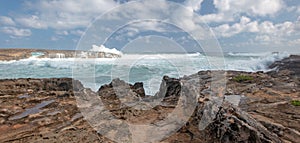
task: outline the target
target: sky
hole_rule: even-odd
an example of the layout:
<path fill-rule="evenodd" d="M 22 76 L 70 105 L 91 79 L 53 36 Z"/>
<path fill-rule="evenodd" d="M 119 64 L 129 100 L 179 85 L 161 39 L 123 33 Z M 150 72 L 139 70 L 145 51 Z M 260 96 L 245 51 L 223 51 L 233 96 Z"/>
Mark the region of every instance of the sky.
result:
<path fill-rule="evenodd" d="M 32 48 L 51 49 L 72 50 L 80 48 L 81 45 L 92 46 L 88 44 L 103 44 L 107 47 L 121 49 L 125 47 L 131 51 L 160 51 L 161 47 L 169 47 L 165 49 L 172 52 L 172 46 L 177 45 L 184 47 L 188 52 L 197 52 L 197 41 L 202 42 L 200 48 L 208 40 L 203 38 L 208 34 L 209 38 L 214 37 L 223 51 L 228 52 L 263 52 L 286 51 L 291 53 L 300 51 L 300 0 L 175 0 L 171 1 L 163 0 L 142 1 L 124 0 L 14 0 L 6 1 L 2 0 L 0 7 L 0 48 Z M 175 9 L 168 3 L 181 5 L 184 9 Z M 82 41 L 93 37 L 88 35 L 95 35 L 99 37 L 86 43 Z M 96 32 L 88 32 L 95 27 L 97 28 Z M 112 25 L 119 26 L 118 29 L 111 26 Z M 208 31 L 203 31 L 207 25 Z M 121 25 L 115 23 L 126 22 Z M 135 21 L 126 21 L 132 19 Z"/>

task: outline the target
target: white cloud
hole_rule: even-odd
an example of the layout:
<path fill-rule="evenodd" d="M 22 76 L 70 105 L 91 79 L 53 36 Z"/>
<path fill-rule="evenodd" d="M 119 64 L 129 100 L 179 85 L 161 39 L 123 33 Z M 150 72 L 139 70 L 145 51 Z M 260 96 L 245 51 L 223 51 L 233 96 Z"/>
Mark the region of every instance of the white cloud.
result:
<path fill-rule="evenodd" d="M 300 6 L 298 6 L 296 12 L 299 13 L 300 13 Z"/>
<path fill-rule="evenodd" d="M 247 0 L 249 1 L 243 0 L 215 0 L 213 1 L 214 5 L 218 11 L 217 13 L 202 15 L 202 19 L 208 23 L 213 22 L 230 22 L 240 18 L 240 15 L 246 14 L 247 15 L 264 17 L 267 16 L 273 16 L 278 13 L 284 8 L 286 7 L 284 1 L 282 0 Z"/>
<path fill-rule="evenodd" d="M 241 17 L 240 22 L 229 25 L 230 24 L 223 24 L 214 28 L 213 29 L 216 34 L 219 38 L 226 38 L 234 36 L 241 33 L 254 33 L 252 34 L 247 34 L 247 39 L 240 37 L 243 42 L 236 41 L 231 47 L 254 47 L 252 46 L 259 47 L 266 47 L 271 48 L 278 47 L 276 48 L 291 47 L 296 47 L 300 45 L 298 38 L 300 36 L 298 24 L 300 23 L 298 20 L 294 22 L 287 21 L 280 23 L 275 23 L 271 21 L 267 21 L 259 22 L 256 20 L 252 20 L 246 17 Z M 290 40 L 295 38 L 297 40 Z"/>
<path fill-rule="evenodd" d="M 1 32 L 5 33 L 11 35 L 9 36 L 24 37 L 31 36 L 31 34 L 32 34 L 30 29 L 20 29 L 13 27 L 2 27 L 1 30 Z"/>
<path fill-rule="evenodd" d="M 185 2 L 185 6 L 190 9 L 195 11 L 199 11 L 201 8 L 201 2 L 202 4 L 203 0 L 186 0 Z"/>
<path fill-rule="evenodd" d="M 27 27 L 32 28 L 40 29 L 44 29 L 48 28 L 48 24 L 47 26 L 46 22 L 42 21 L 38 16 L 34 15 L 29 15 L 31 16 L 27 16 L 16 18 L 16 21 L 20 24 Z"/>
<path fill-rule="evenodd" d="M 288 43 L 290 46 L 295 46 L 295 45 L 299 46 L 300 44 L 300 39 L 296 39 L 294 40 L 289 40 Z"/>
<path fill-rule="evenodd" d="M 133 28 L 134 29 L 130 29 L 135 32 L 146 31 L 150 31 L 163 32 L 167 32 L 167 28 L 165 24 L 157 21 L 140 21 L 142 22 L 133 23 L 129 26 Z"/>
<path fill-rule="evenodd" d="M 281 10 L 285 5 L 283 1 L 284 0 L 253 0 L 249 1 L 243 0 L 214 0 L 214 4 L 216 8 L 221 12 L 219 13 L 228 13 L 232 14 L 241 13 L 246 13 L 251 15 L 264 16 L 271 15 L 275 14 Z"/>
<path fill-rule="evenodd" d="M 288 36 L 292 34 L 294 31 L 295 33 L 295 24 L 291 22 L 286 22 L 282 23 L 274 24 L 273 23 L 269 21 L 264 21 L 266 22 L 262 22 L 259 26 L 259 33 L 263 33 L 272 35 L 277 36 Z"/>
<path fill-rule="evenodd" d="M 172 18 L 172 23 L 181 28 L 187 32 L 188 32 L 199 39 L 203 39 L 207 33 L 208 30 L 204 30 L 204 24 L 202 20 L 192 11 L 187 10 L 182 8 L 175 9 L 177 10 L 172 11 L 172 15 L 171 20 Z"/>
<path fill-rule="evenodd" d="M 300 15 L 297 19 L 297 21 L 295 23 L 295 29 L 296 31 L 300 31 Z"/>
<path fill-rule="evenodd" d="M 7 25 L 9 25 L 14 26 L 15 24 L 15 23 L 12 18 L 5 16 L 0 16 L 0 24 Z"/>
<path fill-rule="evenodd" d="M 268 42 L 272 41 L 271 40 L 270 36 L 266 35 L 258 35 L 255 37 L 255 41 Z"/>
<path fill-rule="evenodd" d="M 174 28 L 169 26 L 168 24 L 158 21 L 152 20 L 154 21 L 148 20 L 144 21 L 137 21 L 129 24 L 122 28 L 117 31 L 116 32 L 115 39 L 120 40 L 124 40 L 131 37 L 137 36 L 139 33 L 153 31 L 153 32 L 164 33 L 178 32 L 178 29 L 174 29 Z"/>
<path fill-rule="evenodd" d="M 80 30 L 71 30 L 70 33 L 71 34 L 78 36 L 80 36 L 84 34 L 84 31 Z"/>
<path fill-rule="evenodd" d="M 144 1 L 140 1 L 137 3 L 133 3 L 129 5 L 131 7 L 122 7 L 117 11 L 118 13 L 111 14 L 104 17 L 108 20 L 102 20 L 106 22 L 111 21 L 121 23 L 127 23 L 132 20 L 156 19 L 161 20 L 164 22 L 169 23 L 180 28 L 186 32 L 188 32 L 193 35 L 197 39 L 202 39 L 207 38 L 209 33 L 209 29 L 204 29 L 206 28 L 203 22 L 197 16 L 193 11 L 200 8 L 201 1 L 186 1 L 185 5 L 189 5 L 188 9 L 184 7 L 179 4 L 174 3 L 168 4 L 168 1 L 157 0 L 151 1 L 146 0 Z M 146 22 L 144 23 L 140 23 L 134 27 L 131 27 L 138 29 L 138 32 L 145 30 L 151 30 L 159 32 L 170 32 L 170 28 L 169 29 L 161 25 L 159 25 L 154 22 Z M 130 36 L 134 35 L 135 31 L 131 32 L 125 32 Z M 119 27 L 112 28 L 113 27 L 106 26 L 110 28 L 114 29 Z M 176 33 L 179 30 L 177 29 Z M 118 38 L 120 37 L 115 37 Z"/>
<path fill-rule="evenodd" d="M 261 32 L 270 34 L 274 32 L 275 32 L 276 28 L 274 24 L 272 22 L 268 21 L 265 21 L 261 23 L 260 26 L 260 30 L 263 30 Z"/>
<path fill-rule="evenodd" d="M 54 36 L 53 36 L 49 39 L 52 41 L 57 41 L 61 38 Z"/>
<path fill-rule="evenodd" d="M 213 13 L 215 14 L 211 14 L 203 15 L 201 16 L 201 20 L 202 20 L 207 23 L 216 22 L 220 22 L 233 21 L 234 19 L 234 18 L 230 16 L 232 15 L 227 15 L 224 13 L 216 13 L 218 14 Z"/>
<path fill-rule="evenodd" d="M 57 31 L 55 32 L 56 34 L 65 36 L 69 35 L 69 32 L 65 30 L 61 30 L 63 31 Z"/>
<path fill-rule="evenodd" d="M 72 34 L 73 35 L 80 36 L 85 33 L 84 32 L 84 31 L 77 29 L 73 30 L 59 30 L 55 31 L 55 35 L 56 34 L 59 36 L 67 36 Z"/>
<path fill-rule="evenodd" d="M 240 22 L 242 24 L 246 24 L 252 21 L 251 20 L 251 19 L 247 17 L 243 16 L 242 15 Z"/>
<path fill-rule="evenodd" d="M 87 26 L 90 22 L 101 14 L 108 10 L 113 8 L 119 4 L 113 0 L 54 0 L 56 1 L 50 0 L 44 0 L 42 1 L 30 2 L 26 2 L 26 6 L 31 10 L 35 11 L 35 15 L 26 15 L 20 16 L 15 20 L 24 26 L 32 28 L 42 29 L 46 28 L 61 29 L 70 29 L 81 28 Z"/>
<path fill-rule="evenodd" d="M 220 37 L 230 37 L 241 33 L 244 32 L 254 33 L 265 36 L 266 35 L 280 37 L 289 36 L 296 32 L 297 30 L 297 22 L 295 23 L 290 22 L 286 22 L 275 24 L 273 22 L 269 21 L 264 21 L 260 23 L 257 21 L 252 21 L 248 18 L 246 17 L 242 17 L 239 23 L 236 23 L 232 25 L 226 24 L 221 25 L 214 28 L 213 27 L 215 33 Z M 266 39 L 260 37 L 257 39 Z"/>
<path fill-rule="evenodd" d="M 230 37 L 234 35 L 238 34 L 242 32 L 259 32 L 258 25 L 257 21 L 251 21 L 251 19 L 247 17 L 243 16 L 242 16 L 239 23 L 236 23 L 232 25 L 226 24 L 221 25 L 214 28 L 213 29 L 217 36 L 222 37 Z"/>

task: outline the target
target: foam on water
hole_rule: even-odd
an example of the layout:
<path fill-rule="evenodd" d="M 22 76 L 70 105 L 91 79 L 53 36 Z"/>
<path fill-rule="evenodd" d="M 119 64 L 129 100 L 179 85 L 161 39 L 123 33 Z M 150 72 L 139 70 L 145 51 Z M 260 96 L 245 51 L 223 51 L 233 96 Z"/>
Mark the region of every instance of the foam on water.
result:
<path fill-rule="evenodd" d="M 238 57 L 257 57 L 266 56 L 270 54 L 269 52 L 257 53 L 236 53 L 231 52 L 227 53 L 228 56 L 232 56 L 235 57 L 233 56 Z"/>
<path fill-rule="evenodd" d="M 267 71 L 272 70 L 268 68 L 268 66 L 276 61 L 280 60 L 289 56 L 290 54 L 283 52 L 285 53 L 275 53 L 277 54 L 269 53 L 250 54 L 242 54 L 248 56 L 242 56 L 242 57 L 237 59 L 237 58 L 229 56 L 230 57 L 225 58 L 226 60 L 226 64 L 227 70 L 248 71 L 248 72 L 263 71 Z"/>
<path fill-rule="evenodd" d="M 145 89 L 148 94 L 152 94 L 156 92 L 159 87 L 161 79 L 165 75 L 173 77 L 179 77 L 192 74 L 202 70 L 212 70 L 217 69 L 232 70 L 253 72 L 258 71 L 269 71 L 268 66 L 275 61 L 282 59 L 290 55 L 287 53 L 238 53 L 229 53 L 224 55 L 224 58 L 220 57 L 209 57 L 210 60 L 217 60 L 224 61 L 224 67 L 215 68 L 210 65 L 210 62 L 207 57 L 200 53 L 195 53 L 191 54 L 147 54 L 143 55 L 135 54 L 124 54 L 122 58 L 116 59 L 103 58 L 95 59 L 80 59 L 68 58 L 64 59 L 32 58 L 15 61 L 0 61 L 0 79 L 23 78 L 33 78 L 72 77 L 74 76 L 83 82 L 84 85 L 96 91 L 101 85 L 110 83 L 113 78 L 120 78 L 130 83 L 139 82 L 144 82 Z"/>

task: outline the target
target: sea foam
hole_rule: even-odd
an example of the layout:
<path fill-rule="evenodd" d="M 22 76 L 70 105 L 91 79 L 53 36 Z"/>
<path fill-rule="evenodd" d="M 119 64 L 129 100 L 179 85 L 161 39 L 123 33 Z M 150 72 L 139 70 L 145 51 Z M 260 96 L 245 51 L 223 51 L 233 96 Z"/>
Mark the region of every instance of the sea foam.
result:
<path fill-rule="evenodd" d="M 121 58 L 117 58 L 113 59 L 109 58 L 84 59 L 68 58 L 55 59 L 43 58 L 32 58 L 15 61 L 0 61 L 0 79 L 21 78 L 40 78 L 63 77 L 77 78 L 77 79 L 81 80 L 84 85 L 96 91 L 101 85 L 110 83 L 113 78 L 120 78 L 130 83 L 139 82 L 144 82 L 146 93 L 151 94 L 155 93 L 158 89 L 162 78 L 165 75 L 176 78 L 195 73 L 202 70 L 231 70 L 252 72 L 259 71 L 269 71 L 268 66 L 274 62 L 289 56 L 289 53 L 232 53 L 224 54 L 224 57 L 209 57 L 199 53 L 194 53 L 190 54 L 123 54 Z M 221 67 L 213 67 L 211 64 L 215 60 L 222 61 Z"/>

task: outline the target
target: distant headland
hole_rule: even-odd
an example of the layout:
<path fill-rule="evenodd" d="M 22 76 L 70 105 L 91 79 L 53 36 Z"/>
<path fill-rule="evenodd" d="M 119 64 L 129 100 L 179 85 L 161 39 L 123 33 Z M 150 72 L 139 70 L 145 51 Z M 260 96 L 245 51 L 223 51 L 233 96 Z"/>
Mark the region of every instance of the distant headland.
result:
<path fill-rule="evenodd" d="M 42 58 L 120 58 L 122 54 L 121 52 L 116 50 L 117 49 L 111 49 L 105 48 L 103 45 L 99 46 L 93 45 L 92 49 L 88 51 L 68 50 L 59 50 L 39 49 L 20 49 L 14 48 L 0 49 L 0 61 L 6 61 L 17 60 L 26 59 L 31 57 Z"/>

